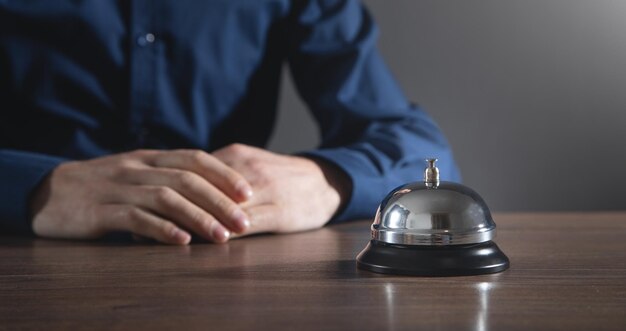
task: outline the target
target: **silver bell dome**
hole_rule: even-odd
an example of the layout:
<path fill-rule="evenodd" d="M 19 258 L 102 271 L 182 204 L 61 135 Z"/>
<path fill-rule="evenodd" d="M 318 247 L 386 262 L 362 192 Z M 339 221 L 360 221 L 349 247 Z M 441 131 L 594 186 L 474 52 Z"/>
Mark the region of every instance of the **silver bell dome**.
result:
<path fill-rule="evenodd" d="M 476 244 L 489 241 L 494 238 L 496 225 L 484 200 L 474 191 L 468 187 L 457 183 L 443 181 L 439 182 L 439 172 L 435 164 L 436 159 L 427 159 L 428 165 L 424 173 L 424 181 L 411 183 L 399 187 L 387 195 L 378 208 L 372 228 L 372 239 L 389 244 L 434 246 Z"/>
<path fill-rule="evenodd" d="M 482 198 L 473 190 L 463 185 L 451 182 L 440 182 L 439 171 L 435 165 L 436 159 L 427 159 L 428 165 L 424 173 L 424 181 L 411 183 L 397 188 L 387 195 L 378 208 L 374 222 L 371 227 L 372 239 L 357 256 L 356 260 L 358 269 L 380 273 L 419 276 L 456 276 L 485 274 L 501 272 L 509 268 L 510 262 L 508 258 L 491 239 L 495 236 L 495 226 L 488 208 Z"/>

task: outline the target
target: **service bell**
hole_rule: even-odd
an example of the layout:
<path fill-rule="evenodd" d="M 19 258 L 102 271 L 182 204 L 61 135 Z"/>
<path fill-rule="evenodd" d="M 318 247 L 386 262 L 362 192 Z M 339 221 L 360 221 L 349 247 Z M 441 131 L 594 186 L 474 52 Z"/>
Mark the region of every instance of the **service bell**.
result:
<path fill-rule="evenodd" d="M 467 186 L 452 182 L 440 181 L 435 159 L 427 159 L 428 165 L 425 170 L 423 181 L 406 184 L 390 192 L 380 204 L 371 228 L 371 240 L 366 247 L 357 257 L 357 268 L 380 273 L 428 276 L 447 276 L 484 274 L 501 272 L 509 267 L 509 260 L 492 240 L 496 233 L 496 227 L 488 207 L 480 196 Z"/>

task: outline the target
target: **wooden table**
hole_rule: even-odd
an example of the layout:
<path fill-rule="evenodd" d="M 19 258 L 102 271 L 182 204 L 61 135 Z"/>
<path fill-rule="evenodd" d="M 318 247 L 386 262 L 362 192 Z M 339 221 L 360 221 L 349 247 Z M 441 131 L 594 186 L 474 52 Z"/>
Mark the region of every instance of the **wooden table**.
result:
<path fill-rule="evenodd" d="M 355 269 L 355 257 L 369 239 L 369 221 L 328 227 L 317 231 L 283 236 L 260 236 L 234 241 L 224 245 L 203 244 L 181 247 L 129 243 L 56 241 L 25 238 L 0 237 L 0 329 L 93 329 L 262 330 L 266 329 L 305 330 L 335 329 L 342 330 L 626 330 L 626 213 L 544 213 L 540 214 L 495 214 L 498 231 L 496 242 L 511 259 L 511 269 L 499 274 L 465 277 L 430 278 L 387 276 Z"/>

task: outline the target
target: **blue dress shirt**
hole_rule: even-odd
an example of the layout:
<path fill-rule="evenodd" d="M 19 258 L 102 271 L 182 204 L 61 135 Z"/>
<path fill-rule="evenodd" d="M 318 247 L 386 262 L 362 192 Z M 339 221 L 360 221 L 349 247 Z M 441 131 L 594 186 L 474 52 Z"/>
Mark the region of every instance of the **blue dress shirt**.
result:
<path fill-rule="evenodd" d="M 20 231 L 30 231 L 29 198 L 39 183 L 55 166 L 67 160 L 80 160 L 141 148 L 163 149 L 194 148 L 211 151 L 234 142 L 264 147 L 272 130 L 283 63 L 288 64 L 299 93 L 312 112 L 320 127 L 322 142 L 318 149 L 302 152 L 335 163 L 353 182 L 353 192 L 345 207 L 332 221 L 371 217 L 382 197 L 390 190 L 403 183 L 420 179 L 426 157 L 438 156 L 442 180 L 459 180 L 459 175 L 446 140 L 434 122 L 417 106 L 407 101 L 376 50 L 377 29 L 366 9 L 356 0 L 117 0 L 70 0 L 40 1 L 0 0 L 0 227 Z"/>

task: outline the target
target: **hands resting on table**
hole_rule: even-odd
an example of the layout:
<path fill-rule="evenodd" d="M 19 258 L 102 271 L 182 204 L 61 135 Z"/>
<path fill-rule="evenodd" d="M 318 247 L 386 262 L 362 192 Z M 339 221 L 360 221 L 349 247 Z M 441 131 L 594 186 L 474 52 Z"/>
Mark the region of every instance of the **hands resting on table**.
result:
<path fill-rule="evenodd" d="M 126 231 L 167 244 L 189 244 L 192 233 L 212 242 L 226 242 L 229 238 L 263 232 L 286 233 L 322 227 L 340 207 L 350 193 L 350 181 L 342 171 L 324 161 L 295 156 L 281 155 L 246 145 L 234 144 L 209 154 L 198 150 L 181 150 L 169 151 L 141 150 L 84 161 L 67 162 L 54 169 L 35 192 L 31 204 L 33 232 L 42 237 L 77 239 L 98 238 L 111 231 Z"/>

